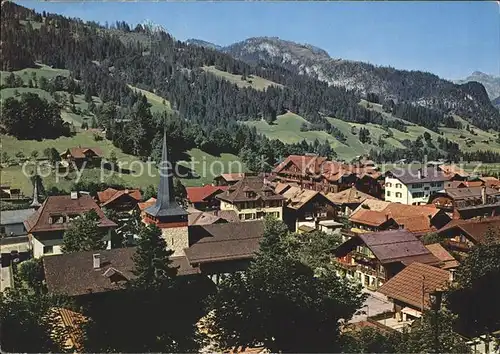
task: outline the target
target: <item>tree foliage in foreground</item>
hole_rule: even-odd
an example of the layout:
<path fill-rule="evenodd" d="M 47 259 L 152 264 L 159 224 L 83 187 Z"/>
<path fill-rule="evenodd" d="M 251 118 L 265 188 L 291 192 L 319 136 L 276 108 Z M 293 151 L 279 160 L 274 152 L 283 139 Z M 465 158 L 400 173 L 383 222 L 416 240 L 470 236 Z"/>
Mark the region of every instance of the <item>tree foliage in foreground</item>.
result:
<path fill-rule="evenodd" d="M 93 210 L 92 210 L 85 213 L 81 216 L 73 220 L 69 229 L 64 233 L 62 251 L 65 253 L 96 250 L 102 250 L 106 248 L 106 241 L 102 241 L 106 233 L 98 226 L 99 222 L 99 215 Z"/>
<path fill-rule="evenodd" d="M 359 289 L 348 281 L 337 277 L 331 268 L 325 267 L 320 274 L 315 274 L 314 269 L 301 261 L 297 251 L 289 247 L 290 237 L 297 237 L 288 233 L 285 226 L 281 222 L 267 218 L 264 235 L 261 244 L 260 251 L 244 275 L 239 273 L 228 276 L 220 285 L 217 293 L 212 299 L 211 304 L 214 311 L 208 327 L 222 347 L 253 346 L 262 344 L 273 352 L 334 352 L 339 350 L 339 319 L 348 320 L 361 305 L 364 298 Z"/>
<path fill-rule="evenodd" d="M 492 333 L 500 328 L 500 229 L 489 229 L 484 237 L 485 241 L 474 246 L 455 273 L 455 282 L 448 294 L 447 299 L 449 308 L 458 315 L 457 326 L 458 330 L 469 336 L 475 336 Z"/>

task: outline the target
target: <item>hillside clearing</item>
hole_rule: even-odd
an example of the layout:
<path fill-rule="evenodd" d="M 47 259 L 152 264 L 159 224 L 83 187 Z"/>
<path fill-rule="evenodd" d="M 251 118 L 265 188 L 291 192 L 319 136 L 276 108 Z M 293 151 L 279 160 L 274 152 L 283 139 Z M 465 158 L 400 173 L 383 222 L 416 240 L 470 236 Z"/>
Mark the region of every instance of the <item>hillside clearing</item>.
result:
<path fill-rule="evenodd" d="M 159 96 L 152 92 L 138 88 L 134 86 L 130 85 L 128 85 L 130 88 L 137 92 L 139 92 L 143 94 L 151 105 L 151 110 L 153 113 L 156 112 L 164 112 L 162 111 L 172 112 L 173 110 L 169 101 Z"/>
<path fill-rule="evenodd" d="M 87 169 L 83 171 L 82 178 L 86 180 L 101 181 L 111 184 L 121 184 L 131 187 L 144 188 L 151 184 L 157 185 L 159 181 L 159 176 L 153 163 L 148 170 L 148 164 L 134 156 L 126 154 L 112 145 L 111 141 L 104 139 L 96 142 L 92 132 L 84 131 L 72 137 L 61 137 L 57 139 L 46 139 L 41 141 L 25 140 L 19 140 L 10 136 L 0 135 L 1 150 L 6 152 L 10 159 L 16 159 L 15 154 L 20 151 L 28 158 L 32 151 L 38 151 L 40 159 L 45 148 L 52 147 L 61 152 L 69 148 L 78 146 L 87 147 L 99 147 L 103 152 L 104 157 L 110 157 L 111 151 L 115 152 L 120 167 L 125 170 L 121 173 L 117 172 L 113 173 L 109 170 Z M 230 171 L 238 172 L 237 168 L 240 164 L 245 172 L 246 168 L 237 156 L 230 154 L 221 154 L 221 156 L 214 156 L 197 149 L 193 149 L 186 152 L 190 157 L 190 161 L 180 161 L 179 164 L 194 169 L 194 174 L 200 176 L 199 178 L 180 178 L 185 186 L 196 186 L 211 183 L 216 175 Z M 31 195 L 32 187 L 28 177 L 24 174 L 22 166 L 16 165 L 0 168 L 0 179 L 3 184 L 7 184 L 14 188 L 20 188 L 25 195 Z M 47 174 L 43 179 L 45 188 L 56 187 L 62 189 L 69 190 L 77 175 L 73 172 L 56 180 L 56 175 L 43 168 L 40 172 Z M 30 173 L 33 169 L 34 165 L 30 163 L 24 170 Z M 150 176 L 147 171 L 152 171 Z"/>
<path fill-rule="evenodd" d="M 242 88 L 246 87 L 250 87 L 259 90 L 264 90 L 270 86 L 283 87 L 283 85 L 274 82 L 258 76 L 252 75 L 243 80 L 241 75 L 233 74 L 223 71 L 217 69 L 213 66 L 205 66 L 201 68 L 206 71 L 224 79 Z"/>

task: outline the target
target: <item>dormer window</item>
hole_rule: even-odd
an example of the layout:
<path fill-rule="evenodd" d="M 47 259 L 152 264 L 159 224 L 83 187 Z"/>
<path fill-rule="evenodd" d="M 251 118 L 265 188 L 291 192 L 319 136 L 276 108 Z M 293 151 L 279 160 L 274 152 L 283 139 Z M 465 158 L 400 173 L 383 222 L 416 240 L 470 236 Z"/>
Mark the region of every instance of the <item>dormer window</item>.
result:
<path fill-rule="evenodd" d="M 249 198 L 254 198 L 255 196 L 255 192 L 251 191 L 246 191 L 248 192 L 245 192 L 246 197 Z"/>
<path fill-rule="evenodd" d="M 54 214 L 49 217 L 49 220 L 50 224 L 61 224 L 65 222 L 66 220 L 65 216 L 61 214 Z"/>

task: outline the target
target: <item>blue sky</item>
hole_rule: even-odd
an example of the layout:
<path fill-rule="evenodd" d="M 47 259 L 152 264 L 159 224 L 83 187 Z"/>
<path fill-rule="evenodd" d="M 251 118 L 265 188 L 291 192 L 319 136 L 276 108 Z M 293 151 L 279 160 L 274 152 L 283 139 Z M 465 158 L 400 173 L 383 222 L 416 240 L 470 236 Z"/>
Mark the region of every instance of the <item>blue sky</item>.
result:
<path fill-rule="evenodd" d="M 389 65 L 397 68 L 429 71 L 448 79 L 463 78 L 476 70 L 500 76 L 500 10 L 495 2 L 357 2 L 153 2 L 49 2 L 19 1 L 18 3 L 27 7 L 103 23 L 123 20 L 133 25 L 148 19 L 163 26 L 175 37 L 180 40 L 195 38 L 206 40 L 221 45 L 227 45 L 254 36 L 274 36 L 302 43 L 309 43 L 324 49 L 333 57 L 364 61 L 379 65 Z"/>

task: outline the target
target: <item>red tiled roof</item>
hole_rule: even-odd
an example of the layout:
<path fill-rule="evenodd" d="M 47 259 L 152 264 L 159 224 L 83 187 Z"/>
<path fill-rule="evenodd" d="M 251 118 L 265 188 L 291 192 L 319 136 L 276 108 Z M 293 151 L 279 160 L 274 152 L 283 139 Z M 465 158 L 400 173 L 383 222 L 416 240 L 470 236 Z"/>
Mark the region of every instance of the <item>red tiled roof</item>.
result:
<path fill-rule="evenodd" d="M 188 200 L 192 203 L 204 202 L 206 198 L 213 195 L 224 191 L 228 189 L 228 186 L 220 186 L 206 185 L 201 187 L 188 187 L 186 188 Z"/>
<path fill-rule="evenodd" d="M 439 289 L 443 289 L 447 286 L 449 279 L 449 272 L 426 264 L 416 262 L 411 264 L 393 277 L 378 289 L 379 292 L 391 298 L 405 303 L 417 308 L 422 308 L 422 300 L 424 300 L 424 308 L 429 309 L 429 293 Z M 424 287 L 425 294 L 422 293 L 422 284 Z"/>
<path fill-rule="evenodd" d="M 219 177 L 224 179 L 227 182 L 231 182 L 238 181 L 245 177 L 245 173 L 223 173 L 225 174 L 221 174 Z M 218 178 L 217 176 L 216 178 Z"/>
<path fill-rule="evenodd" d="M 62 196 L 49 196 L 38 210 L 24 222 L 25 227 L 28 233 L 47 231 L 54 231 L 65 230 L 69 228 L 70 224 L 69 222 L 61 223 L 50 223 L 50 217 L 58 215 L 67 217 L 75 214 L 80 215 L 91 210 L 94 210 L 100 218 L 99 227 L 113 227 L 117 225 L 106 217 L 103 212 L 92 198 L 88 195 L 80 195 L 77 199 L 72 199 L 70 195 L 64 195 Z"/>
<path fill-rule="evenodd" d="M 372 226 L 378 226 L 389 220 L 383 212 L 375 211 L 367 209 L 360 209 L 351 215 L 349 219 L 350 221 L 367 225 Z"/>
<path fill-rule="evenodd" d="M 101 192 L 97 192 L 97 196 L 100 204 L 103 206 L 109 204 L 123 195 L 128 195 L 137 201 L 140 201 L 142 197 L 140 190 L 136 189 L 132 189 L 118 190 L 111 188 L 107 188 L 106 190 Z"/>
<path fill-rule="evenodd" d="M 273 171 L 274 173 L 278 173 L 282 171 L 285 167 L 291 164 L 295 165 L 298 169 L 300 174 L 304 176 L 310 174 L 317 174 L 321 172 L 322 164 L 326 161 L 326 157 L 322 157 L 314 155 L 289 155 L 286 159 L 276 166 Z"/>
<path fill-rule="evenodd" d="M 86 147 L 73 147 L 66 150 L 66 151 L 61 154 L 62 155 L 70 154 L 73 158 L 85 158 L 86 156 L 85 154 L 89 151 L 93 152 L 96 156 L 100 157 L 104 156 L 102 151 L 100 148 L 96 147 L 90 147 L 92 148 Z"/>
<path fill-rule="evenodd" d="M 345 204 L 354 204 L 361 203 L 367 199 L 377 199 L 370 195 L 365 193 L 358 190 L 354 186 L 338 193 L 329 193 L 325 196 L 334 203 L 338 205 Z"/>

